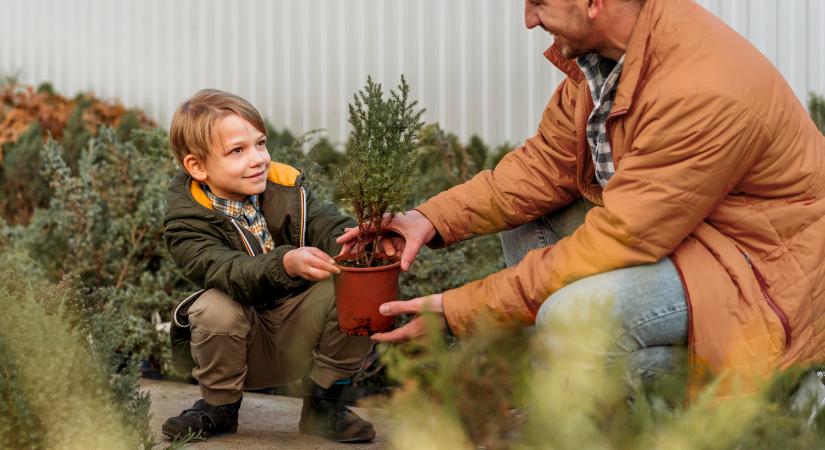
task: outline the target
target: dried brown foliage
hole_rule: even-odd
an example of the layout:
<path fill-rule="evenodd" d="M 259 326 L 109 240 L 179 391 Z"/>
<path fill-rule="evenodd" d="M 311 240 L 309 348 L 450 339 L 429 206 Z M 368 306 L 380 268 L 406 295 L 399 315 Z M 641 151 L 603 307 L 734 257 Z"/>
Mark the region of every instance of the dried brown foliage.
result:
<path fill-rule="evenodd" d="M 2 145 L 15 142 L 35 121 L 40 124 L 44 140 L 49 136 L 58 141 L 62 139 L 64 130 L 72 113 L 80 101 L 80 97 L 69 99 L 52 92 L 50 87 L 36 90 L 32 87 L 15 83 L 8 83 L 0 86 L 0 165 L 3 161 Z M 94 135 L 101 126 L 117 127 L 127 110 L 124 106 L 116 102 L 107 102 L 90 95 L 83 95 L 92 104 L 82 112 L 83 123 Z M 154 122 L 143 113 L 139 113 L 139 119 L 142 125 L 148 127 L 155 126 Z"/>

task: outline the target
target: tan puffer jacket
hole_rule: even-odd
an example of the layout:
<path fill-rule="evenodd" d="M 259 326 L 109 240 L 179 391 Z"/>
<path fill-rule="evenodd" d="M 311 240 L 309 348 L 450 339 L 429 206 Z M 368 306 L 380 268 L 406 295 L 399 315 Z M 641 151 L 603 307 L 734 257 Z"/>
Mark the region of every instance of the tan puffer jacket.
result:
<path fill-rule="evenodd" d="M 541 303 L 561 287 L 585 277 L 623 267 L 651 263 L 671 255 L 683 278 L 690 307 L 689 336 L 693 382 L 708 373 L 735 373 L 720 393 L 727 396 L 754 390 L 773 370 L 796 363 L 825 362 L 825 141 L 780 73 L 751 44 L 695 2 L 688 0 L 647 0 L 629 43 L 617 95 L 608 123 L 616 172 L 604 190 L 593 183 L 594 166 L 585 139 L 585 124 L 593 105 L 587 85 L 574 61 L 564 60 L 554 47 L 545 52 L 548 59 L 568 75 L 549 102 L 536 135 L 502 160 L 494 171 L 484 171 L 471 180 L 432 198 L 416 208 L 432 221 L 440 236 L 433 246 L 447 245 L 478 235 L 511 228 L 552 212 L 581 194 L 598 205 L 589 212 L 583 226 L 551 248 L 533 250 L 518 266 L 444 293 L 445 312 L 452 329 L 459 334 L 470 333 L 476 317 L 490 313 L 502 326 L 531 324 Z"/>

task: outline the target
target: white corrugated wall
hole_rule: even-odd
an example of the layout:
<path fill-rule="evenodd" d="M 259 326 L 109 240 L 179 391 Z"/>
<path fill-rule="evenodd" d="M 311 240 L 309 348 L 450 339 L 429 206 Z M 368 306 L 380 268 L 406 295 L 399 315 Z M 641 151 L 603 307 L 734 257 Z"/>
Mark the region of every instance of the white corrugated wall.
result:
<path fill-rule="evenodd" d="M 348 132 L 346 105 L 369 74 L 386 85 L 395 85 L 403 72 L 407 76 L 419 101 L 428 109 L 426 120 L 440 122 L 444 128 L 465 138 L 476 133 L 491 143 L 518 142 L 534 133 L 544 105 L 562 76 L 540 56 L 549 43 L 548 34 L 523 27 L 522 0 L 0 0 L 0 74 L 20 74 L 26 83 L 51 82 L 58 91 L 70 95 L 84 90 L 143 109 L 166 126 L 176 105 L 200 88 L 213 87 L 232 91 L 252 101 L 273 124 L 298 132 L 326 128 L 334 141 L 341 142 Z M 759 47 L 780 69 L 803 102 L 810 91 L 825 92 L 825 0 L 701 0 L 701 4 L 713 11 Z"/>

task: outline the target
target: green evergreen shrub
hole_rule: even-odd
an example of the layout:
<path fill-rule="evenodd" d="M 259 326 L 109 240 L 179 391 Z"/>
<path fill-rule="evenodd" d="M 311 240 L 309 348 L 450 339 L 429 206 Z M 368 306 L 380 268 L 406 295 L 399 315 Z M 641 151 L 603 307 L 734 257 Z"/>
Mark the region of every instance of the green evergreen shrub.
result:
<path fill-rule="evenodd" d="M 35 449 L 42 448 L 41 421 L 35 412 L 23 387 L 20 371 L 15 361 L 11 359 L 11 349 L 6 337 L 0 336 L 0 354 L 5 362 L 0 367 L 0 447 L 4 448 L 27 449 Z"/>
<path fill-rule="evenodd" d="M 813 120 L 821 132 L 825 135 L 825 97 L 824 97 L 812 92 L 810 94 L 809 105 L 809 112 Z"/>
<path fill-rule="evenodd" d="M 41 175 L 42 160 L 39 150 L 43 145 L 42 130 L 38 123 L 34 123 L 20 136 L 16 142 L 3 145 L 3 160 L 0 166 L 0 213 L 10 224 L 21 224 L 27 222 L 36 208 L 42 208 L 48 204 L 49 192 L 46 179 Z"/>
<path fill-rule="evenodd" d="M 505 267 L 499 239 L 494 235 L 478 237 L 434 252 L 424 247 L 417 256 L 412 270 L 400 275 L 400 292 L 402 298 L 413 298 L 445 291 L 486 276 Z M 405 208 L 412 208 L 441 192 L 470 179 L 485 167 L 488 148 L 477 136 L 472 138 L 470 144 L 464 146 L 455 135 L 444 131 L 435 123 L 423 127 L 419 134 L 419 146 L 416 150 L 417 163 L 411 196 Z"/>
<path fill-rule="evenodd" d="M 317 144 L 317 132 L 311 132 L 296 138 L 287 130 L 279 132 L 268 124 L 267 147 L 273 161 L 286 164 L 294 167 L 301 171 L 304 177 L 305 184 L 317 198 L 330 203 L 334 200 L 336 187 L 329 173 L 334 170 L 333 159 L 318 159 L 318 153 L 304 152 L 303 148 L 307 146 L 314 148 Z M 275 139 L 268 138 L 271 133 Z"/>
<path fill-rule="evenodd" d="M 381 85 L 368 78 L 366 86 L 355 95 L 353 102 L 349 106 L 349 118 L 352 128 L 345 158 L 345 164 L 339 175 L 339 186 L 341 198 L 352 210 L 362 230 L 359 239 L 357 265 L 363 267 L 372 267 L 376 243 L 382 233 L 384 214 L 399 212 L 409 196 L 415 176 L 415 151 L 418 145 L 418 133 L 422 126 L 421 117 L 424 111 L 417 108 L 417 101 L 409 99 L 410 88 L 403 76 L 397 91 L 389 91 L 389 97 L 385 99 Z M 374 226 L 375 234 L 366 232 L 368 226 Z"/>
<path fill-rule="evenodd" d="M 338 169 L 343 166 L 344 156 L 341 152 L 337 151 L 327 138 L 323 137 L 313 144 L 307 154 L 310 159 L 320 166 L 326 179 L 332 181 L 334 179 Z"/>
<path fill-rule="evenodd" d="M 0 448 L 59 448 L 73 449 L 106 448 L 119 449 L 152 448 L 152 439 L 149 430 L 149 396 L 139 391 L 137 385 L 137 361 L 118 351 L 122 316 L 114 311 L 99 313 L 88 307 L 89 299 L 71 278 L 55 285 L 7 270 L 0 272 L 0 307 L 4 312 L 0 317 L 0 356 L 4 362 L 0 369 Z M 3 268 L 11 260 L 19 260 L 22 255 L 10 255 L 5 250 L 0 256 Z"/>
<path fill-rule="evenodd" d="M 479 136 L 473 134 L 466 146 L 466 149 L 472 159 L 475 166 L 481 169 L 486 168 L 486 164 L 490 149 Z"/>
<path fill-rule="evenodd" d="M 39 173 L 42 163 L 38 150 L 49 137 L 62 143 L 67 164 L 75 174 L 80 155 L 90 138 L 97 135 L 98 129 L 107 125 L 115 127 L 121 141 L 127 141 L 133 129 L 150 127 L 152 123 L 139 111 L 126 109 L 116 103 L 104 103 L 90 95 L 82 94 L 70 100 L 56 94 L 49 83 L 41 84 L 36 90 L 12 81 L 0 84 L 0 215 L 13 224 L 26 224 L 35 209 L 47 206 L 49 197 L 47 182 Z"/>
<path fill-rule="evenodd" d="M 497 146 L 489 155 L 486 163 L 486 167 L 491 169 L 495 168 L 504 156 L 515 148 L 510 143 L 504 143 Z"/>
<path fill-rule="evenodd" d="M 685 379 L 678 375 L 651 386 L 641 386 L 628 380 L 620 363 L 607 363 L 618 324 L 611 322 L 609 308 L 583 308 L 538 330 L 501 330 L 482 321 L 477 333 L 451 347 L 435 332 L 426 341 L 381 347 L 389 375 L 401 386 L 388 401 L 381 401 L 392 423 L 388 445 L 398 449 L 512 448 L 557 450 L 590 448 L 607 449 L 804 449 L 821 448 L 825 438 L 825 416 L 820 416 L 813 427 L 806 426 L 806 414 L 796 414 L 787 407 L 787 400 L 798 383 L 800 370 L 784 373 L 767 382 L 764 394 L 721 401 L 713 398 L 715 386 L 712 382 L 690 405 L 683 404 Z M 439 327 L 434 317 L 429 326 Z"/>
<path fill-rule="evenodd" d="M 168 321 L 175 304 L 195 289 L 183 278 L 168 253 L 163 240 L 162 220 L 165 208 L 165 194 L 170 179 L 177 170 L 170 155 L 166 135 L 162 130 L 133 130 L 131 141 L 121 141 L 113 129 L 102 129 L 97 137 L 89 141 L 79 156 L 76 173 L 68 166 L 63 148 L 52 140 L 40 152 L 44 165 L 43 172 L 51 186 L 49 207 L 37 211 L 28 225 L 5 233 L 14 241 L 14 246 L 29 255 L 43 270 L 47 279 L 56 281 L 66 274 L 76 275 L 81 283 L 93 289 L 99 310 L 116 307 L 127 316 L 119 331 L 123 337 L 121 351 L 136 355 L 162 366 L 168 358 L 167 336 L 158 333 L 152 322 L 152 316 Z"/>
<path fill-rule="evenodd" d="M 423 127 L 419 134 L 419 147 L 415 150 L 418 164 L 413 183 L 412 196 L 406 206 L 412 207 L 423 202 L 428 198 L 453 186 L 468 180 L 483 168 L 484 161 L 486 154 L 482 157 L 469 151 L 470 147 L 463 146 L 457 136 L 446 132 L 436 124 L 431 124 Z M 477 152 L 485 149 L 477 144 L 472 151 Z"/>

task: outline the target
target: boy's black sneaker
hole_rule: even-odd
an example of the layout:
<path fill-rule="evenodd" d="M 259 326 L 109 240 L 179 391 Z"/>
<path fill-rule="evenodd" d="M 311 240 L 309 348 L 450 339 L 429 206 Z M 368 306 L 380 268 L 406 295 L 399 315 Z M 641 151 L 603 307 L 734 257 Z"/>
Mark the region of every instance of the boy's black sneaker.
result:
<path fill-rule="evenodd" d="M 205 438 L 215 435 L 236 432 L 238 423 L 238 413 L 242 399 L 234 403 L 220 406 L 213 406 L 208 404 L 203 400 L 198 400 L 192 408 L 186 409 L 178 416 L 167 419 L 162 428 L 162 432 L 172 440 L 185 436 L 189 433 L 198 434 Z"/>
<path fill-rule="evenodd" d="M 332 441 L 346 443 L 372 441 L 375 436 L 375 431 L 371 423 L 359 417 L 345 406 L 341 400 L 343 386 L 334 385 L 328 389 L 324 389 L 310 380 L 304 379 L 304 390 L 303 405 L 299 427 L 301 433 L 322 437 Z"/>

